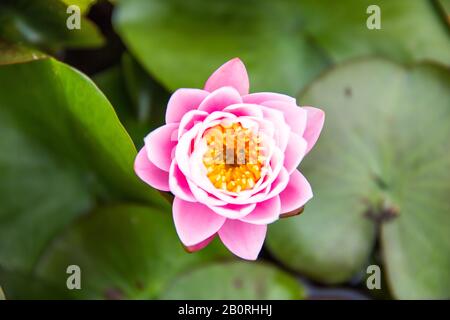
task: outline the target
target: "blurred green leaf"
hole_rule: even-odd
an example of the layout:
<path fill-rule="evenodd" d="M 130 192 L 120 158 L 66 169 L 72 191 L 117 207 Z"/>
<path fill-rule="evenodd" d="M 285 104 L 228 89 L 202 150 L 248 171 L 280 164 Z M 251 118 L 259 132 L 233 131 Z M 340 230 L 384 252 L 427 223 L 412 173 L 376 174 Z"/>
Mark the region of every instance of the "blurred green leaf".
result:
<path fill-rule="evenodd" d="M 80 29 L 68 29 L 66 22 L 70 15 L 66 12 L 67 6 L 62 2 L 54 0 L 3 0 L 0 4 L 0 37 L 11 42 L 37 47 L 45 50 L 54 51 L 62 47 L 75 48 L 85 48 L 98 47 L 103 45 L 104 39 L 100 32 L 94 24 L 84 17 L 81 17 Z"/>
<path fill-rule="evenodd" d="M 139 181 L 132 170 L 136 149 L 106 98 L 88 78 L 79 72 L 53 59 L 44 59 L 28 63 L 0 66 L 0 163 L 0 266 L 13 269 L 29 270 L 49 240 L 76 216 L 91 209 L 97 203 L 120 199 L 144 201 L 167 209 L 165 202 L 159 194 Z"/>
<path fill-rule="evenodd" d="M 82 14 L 83 13 L 87 13 L 92 5 L 93 5 L 98 1 L 96 0 L 60 0 L 68 6 L 75 5 L 79 7 Z"/>
<path fill-rule="evenodd" d="M 164 124 L 164 119 L 167 101 L 170 95 L 152 80 L 129 55 L 124 55 L 121 65 L 112 67 L 94 76 L 94 80 L 111 102 L 115 109 L 121 121 L 133 139 L 135 144 L 139 149 L 143 144 L 143 139 L 150 131 Z"/>
<path fill-rule="evenodd" d="M 447 19 L 447 22 L 450 22 L 450 0 L 438 0 L 439 5 L 440 5 L 444 12 Z"/>
<path fill-rule="evenodd" d="M 110 299 L 142 299 L 155 298 L 164 286 L 178 273 L 208 261 L 232 257 L 217 239 L 206 248 L 198 252 L 190 254 L 185 252 L 176 234 L 171 215 L 160 212 L 150 207 L 131 205 L 119 205 L 100 209 L 81 219 L 74 225 L 48 249 L 36 272 L 41 278 L 61 289 L 65 289 L 67 276 L 66 270 L 69 265 L 78 265 L 81 269 L 81 290 L 74 290 L 73 294 L 78 298 L 91 299 L 105 298 Z"/>
<path fill-rule="evenodd" d="M 46 57 L 46 55 L 38 50 L 29 48 L 21 45 L 15 44 L 11 44 L 4 41 L 0 40 L 0 65 L 19 63 L 21 63 L 39 59 Z"/>
<path fill-rule="evenodd" d="M 157 124 L 157 126 L 163 125 L 165 122 L 165 117 L 166 105 L 170 95 L 160 87 L 141 67 L 129 54 L 124 54 L 122 60 L 122 72 L 128 93 L 133 102 L 136 117 L 139 122 L 151 122 Z"/>
<path fill-rule="evenodd" d="M 140 123 L 134 114 L 133 102 L 128 94 L 124 81 L 122 71 L 120 66 L 115 66 L 95 75 L 93 79 L 98 86 L 112 104 L 119 118 L 135 143 L 138 148 L 143 145 L 143 139 L 150 131 L 146 123 Z"/>
<path fill-rule="evenodd" d="M 6 300 L 6 298 L 3 291 L 1 285 L 0 287 L 0 300 Z"/>
<path fill-rule="evenodd" d="M 114 17 L 115 27 L 130 50 L 150 73 L 171 90 L 183 87 L 202 87 L 207 78 L 215 69 L 228 60 L 237 56 L 244 60 L 249 72 L 252 91 L 276 91 L 294 94 L 329 64 L 350 58 L 370 54 L 378 54 L 402 61 L 432 59 L 450 64 L 450 44 L 447 31 L 430 2 L 426 0 L 404 1 L 378 0 L 350 0 L 345 2 L 332 0 L 282 0 L 278 1 L 264 0 L 241 1 L 237 0 L 217 1 L 185 0 L 128 0 L 119 2 Z M 369 30 L 366 25 L 368 5 L 378 4 L 381 8 L 382 30 Z"/>
<path fill-rule="evenodd" d="M 2 284 L 4 290 L 7 294 L 7 298 L 11 300 L 43 300 L 66 299 L 70 299 L 73 291 L 67 290 L 67 286 L 62 290 L 51 285 L 31 274 L 18 271 L 8 271 L 0 267 L 0 281 Z"/>
<path fill-rule="evenodd" d="M 230 262 L 226 263 L 218 263 L 201 267 L 191 272 L 185 274 L 175 279 L 160 298 L 181 300 L 185 299 L 224 300 L 250 300 L 271 299 L 275 300 L 290 299 L 301 299 L 305 298 L 305 290 L 299 281 L 282 271 L 271 265 L 263 263 L 239 262 Z"/>
<path fill-rule="evenodd" d="M 363 266 L 373 246 L 375 222 L 379 223 L 384 269 L 393 293 L 397 298 L 448 298 L 450 294 L 450 255 L 450 240 L 448 229 L 450 222 L 450 100 L 450 73 L 448 69 L 431 64 L 423 64 L 407 68 L 380 59 L 367 59 L 345 64 L 326 74 L 311 85 L 300 97 L 304 103 L 323 108 L 326 113 L 325 127 L 317 145 L 300 166 L 312 185 L 315 196 L 300 218 L 281 221 L 271 227 L 268 242 L 271 252 L 288 266 L 323 282 L 332 283 L 345 281 Z"/>

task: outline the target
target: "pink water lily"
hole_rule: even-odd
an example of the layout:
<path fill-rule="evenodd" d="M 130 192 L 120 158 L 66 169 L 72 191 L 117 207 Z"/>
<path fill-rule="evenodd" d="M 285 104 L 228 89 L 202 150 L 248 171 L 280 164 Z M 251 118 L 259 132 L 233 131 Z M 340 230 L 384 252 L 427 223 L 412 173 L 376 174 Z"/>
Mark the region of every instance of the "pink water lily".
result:
<path fill-rule="evenodd" d="M 268 92 L 249 94 L 249 82 L 245 65 L 236 57 L 223 65 L 210 76 L 203 89 L 179 89 L 173 93 L 168 103 L 166 115 L 166 124 L 150 133 L 145 139 L 145 145 L 139 152 L 135 161 L 135 171 L 142 180 L 151 186 L 162 191 L 169 191 L 174 195 L 173 208 L 173 219 L 180 240 L 189 251 L 201 250 L 217 235 L 228 249 L 239 257 L 250 260 L 256 259 L 262 247 L 266 235 L 267 225 L 279 219 L 282 215 L 300 209 L 312 196 L 311 186 L 297 168 L 302 159 L 316 143 L 324 122 L 323 110 L 311 107 L 298 107 L 294 98 L 286 95 Z"/>

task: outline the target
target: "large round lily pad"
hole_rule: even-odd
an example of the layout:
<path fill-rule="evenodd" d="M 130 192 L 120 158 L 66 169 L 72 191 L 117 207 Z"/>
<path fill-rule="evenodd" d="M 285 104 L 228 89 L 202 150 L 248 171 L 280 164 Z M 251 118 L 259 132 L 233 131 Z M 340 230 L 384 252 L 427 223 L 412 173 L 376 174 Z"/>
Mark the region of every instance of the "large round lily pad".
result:
<path fill-rule="evenodd" d="M 450 46 L 446 27 L 430 1 L 425 0 L 403 1 L 381 0 L 348 0 L 344 1 L 326 0 L 251 0 L 247 1 L 233 0 L 222 1 L 184 0 L 127 0 L 119 2 L 115 12 L 114 21 L 117 30 L 130 50 L 147 70 L 171 90 L 183 87 L 202 87 L 206 79 L 215 69 L 226 61 L 237 56 L 245 62 L 249 72 L 252 91 L 276 91 L 294 94 L 329 64 L 350 58 L 370 54 L 379 54 L 402 61 L 422 59 L 432 59 L 450 64 Z M 368 30 L 366 23 L 369 16 L 366 9 L 371 5 L 378 5 L 381 10 L 381 30 Z"/>
<path fill-rule="evenodd" d="M 41 280 L 67 292 L 66 281 L 68 275 L 65 271 L 69 265 L 78 265 L 81 270 L 81 290 L 72 290 L 71 297 L 87 299 L 147 299 L 157 297 L 166 284 L 179 273 L 208 261 L 220 259 L 232 259 L 231 254 L 216 240 L 203 250 L 192 254 L 185 252 L 176 234 L 171 215 L 159 212 L 153 208 L 133 205 L 119 205 L 99 209 L 88 216 L 84 217 L 71 227 L 58 239 L 49 248 L 37 268 L 36 273 Z"/>
<path fill-rule="evenodd" d="M 399 298 L 450 298 L 450 239 L 448 227 L 450 223 L 450 72 L 446 68 L 431 64 L 422 64 L 410 67 L 405 67 L 379 59 L 368 59 L 342 65 L 321 77 L 300 96 L 300 103 L 324 108 L 326 115 L 325 127 L 317 145 L 299 167 L 312 184 L 315 197 L 307 206 L 302 216 L 277 223 L 270 228 L 268 243 L 273 254 L 287 265 L 322 282 L 333 283 L 346 281 L 364 266 L 373 247 L 377 226 L 380 230 L 380 246 L 384 259 L 382 270 L 387 276 L 393 294 Z"/>
<path fill-rule="evenodd" d="M 0 266 L 10 269 L 30 270 L 49 240 L 78 215 L 88 211 L 99 202 L 121 199 L 140 201 L 150 203 L 166 208 L 160 196 L 137 179 L 133 171 L 133 164 L 136 152 L 132 141 L 118 119 L 111 105 L 92 81 L 78 71 L 52 59 L 44 59 L 26 63 L 0 66 L 0 167 Z"/>
<path fill-rule="evenodd" d="M 179 300 L 188 299 L 204 299 L 227 300 L 250 299 L 254 300 L 258 299 L 303 299 L 305 296 L 305 290 L 298 280 L 273 266 L 263 263 L 234 262 L 230 263 L 218 263 L 205 266 L 183 275 L 175 279 L 169 286 L 162 296 L 163 299 L 175 299 Z"/>

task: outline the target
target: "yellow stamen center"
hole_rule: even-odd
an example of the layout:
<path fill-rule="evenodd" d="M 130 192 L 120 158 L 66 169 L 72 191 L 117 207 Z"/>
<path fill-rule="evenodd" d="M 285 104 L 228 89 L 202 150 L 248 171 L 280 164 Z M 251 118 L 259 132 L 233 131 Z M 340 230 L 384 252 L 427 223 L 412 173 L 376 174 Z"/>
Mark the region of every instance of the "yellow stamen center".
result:
<path fill-rule="evenodd" d="M 233 192 L 239 192 L 245 190 L 252 189 L 257 181 L 261 178 L 261 170 L 264 164 L 265 158 L 262 153 L 263 148 L 257 135 L 253 133 L 251 129 L 245 128 L 238 122 L 231 123 L 230 121 L 224 120 L 218 125 L 207 130 L 204 135 L 208 148 L 203 157 L 203 162 L 207 170 L 207 176 L 216 188 Z"/>

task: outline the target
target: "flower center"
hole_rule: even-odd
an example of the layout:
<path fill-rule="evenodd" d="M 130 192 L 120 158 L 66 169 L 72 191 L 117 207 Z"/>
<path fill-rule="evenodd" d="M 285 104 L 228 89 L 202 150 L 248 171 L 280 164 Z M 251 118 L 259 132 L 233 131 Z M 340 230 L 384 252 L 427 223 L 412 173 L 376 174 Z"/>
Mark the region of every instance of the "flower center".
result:
<path fill-rule="evenodd" d="M 245 190 L 252 189 L 257 181 L 261 178 L 261 169 L 263 168 L 265 157 L 260 153 L 263 149 L 260 139 L 257 134 L 254 134 L 251 129 L 245 128 L 238 122 L 231 123 L 225 120 L 219 124 L 207 130 L 204 135 L 208 148 L 203 157 L 203 162 L 207 170 L 207 175 L 209 179 L 216 188 L 233 192 L 239 192 Z"/>

